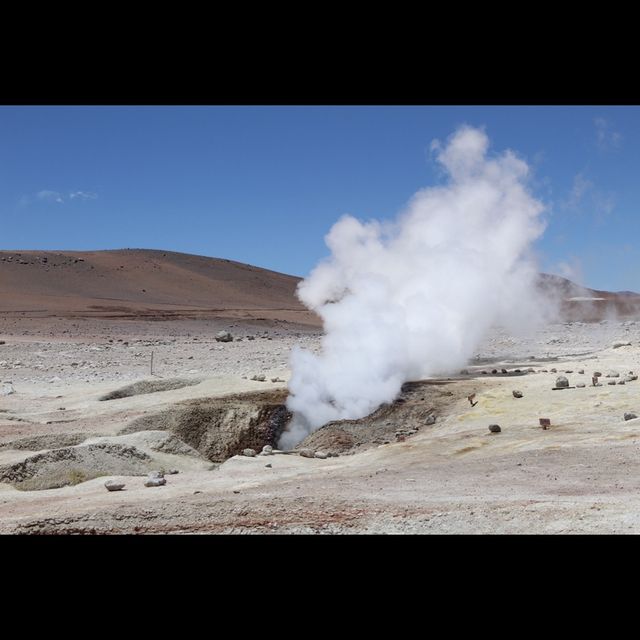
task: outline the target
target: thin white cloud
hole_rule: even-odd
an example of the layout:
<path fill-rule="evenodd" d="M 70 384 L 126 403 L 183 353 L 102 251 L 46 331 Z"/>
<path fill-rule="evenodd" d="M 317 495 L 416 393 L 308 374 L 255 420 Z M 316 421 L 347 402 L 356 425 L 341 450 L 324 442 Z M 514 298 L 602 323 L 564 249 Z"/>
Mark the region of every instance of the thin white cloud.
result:
<path fill-rule="evenodd" d="M 36 198 L 40 200 L 51 201 L 61 203 L 65 202 L 64 201 L 62 194 L 56 191 L 48 190 L 41 190 L 36 194 Z"/>
<path fill-rule="evenodd" d="M 605 119 L 600 117 L 594 119 L 594 123 L 596 130 L 596 144 L 601 151 L 608 151 L 618 149 L 622 142 L 622 136 L 619 132 L 614 130 L 613 125 Z"/>
<path fill-rule="evenodd" d="M 585 194 L 594 188 L 594 186 L 592 181 L 586 179 L 583 173 L 578 173 L 574 178 L 572 187 L 570 191 L 568 199 L 564 201 L 564 207 L 573 210 L 577 210 L 583 201 Z"/>
<path fill-rule="evenodd" d="M 71 200 L 76 199 L 88 200 L 93 199 L 97 199 L 98 195 L 92 192 L 76 191 L 69 193 L 69 197 Z"/>
<path fill-rule="evenodd" d="M 69 192 L 67 196 L 60 192 L 52 190 L 42 190 L 32 195 L 25 195 L 19 198 L 18 204 L 21 208 L 29 205 L 36 201 L 53 202 L 61 204 L 71 200 L 84 201 L 97 199 L 98 195 L 94 192 L 77 190 L 79 191 Z"/>

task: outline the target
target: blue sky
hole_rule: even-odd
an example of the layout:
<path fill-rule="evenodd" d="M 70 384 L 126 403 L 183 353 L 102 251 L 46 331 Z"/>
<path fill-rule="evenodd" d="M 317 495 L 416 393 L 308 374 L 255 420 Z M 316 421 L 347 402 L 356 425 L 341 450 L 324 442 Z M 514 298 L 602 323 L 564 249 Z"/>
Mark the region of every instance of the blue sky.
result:
<path fill-rule="evenodd" d="M 533 170 L 532 191 L 547 204 L 547 230 L 535 247 L 542 269 L 565 275 L 597 289 L 640 291 L 639 209 L 640 201 L 640 107 L 468 107 L 307 107 L 4 107 L 0 107 L 0 247 L 4 249 L 49 249 L 158 248 L 227 258 L 297 275 L 306 275 L 327 251 L 322 238 L 339 217 L 347 212 L 361 219 L 394 217 L 416 191 L 441 180 L 429 148 L 433 139 L 445 140 L 460 124 L 485 127 L 494 152 L 510 148 L 528 161 Z"/>

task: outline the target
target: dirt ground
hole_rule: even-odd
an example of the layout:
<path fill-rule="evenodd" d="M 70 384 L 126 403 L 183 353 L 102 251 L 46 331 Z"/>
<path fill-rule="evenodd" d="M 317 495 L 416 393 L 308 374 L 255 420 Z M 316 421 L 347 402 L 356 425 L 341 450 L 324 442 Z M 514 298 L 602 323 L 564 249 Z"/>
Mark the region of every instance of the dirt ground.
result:
<path fill-rule="evenodd" d="M 527 337 L 513 337 L 497 329 L 480 347 L 463 375 L 454 371 L 441 387 L 424 383 L 408 388 L 406 398 L 352 429 L 355 446 L 336 457 L 320 459 L 296 455 L 234 456 L 221 464 L 167 450 L 160 452 L 152 441 L 130 434 L 154 464 L 178 468 L 163 487 L 145 487 L 143 475 L 104 475 L 53 489 L 24 490 L 0 481 L 0 533 L 392 533 L 639 533 L 640 525 L 640 418 L 624 420 L 624 412 L 640 413 L 640 380 L 613 385 L 632 371 L 640 374 L 640 323 L 611 321 L 591 324 L 569 323 L 548 326 Z M 181 403 L 268 390 L 286 390 L 289 351 L 296 343 L 318 351 L 321 335 L 317 327 L 273 320 L 221 318 L 186 318 L 158 320 L 110 318 L 51 318 L 6 315 L 0 318 L 0 391 L 10 385 L 16 393 L 0 396 L 0 468 L 53 449 L 82 446 L 85 438 L 118 437 L 136 419 L 152 417 Z M 103 401 L 99 398 L 136 381 L 174 378 L 198 381 L 189 386 Z M 621 377 L 600 379 L 602 386 L 590 386 L 595 370 L 605 375 L 615 369 Z M 220 329 L 230 330 L 237 340 L 225 344 L 214 341 Z M 106 479 L 125 482 L 124 491 L 108 492 L 103 485 Z M 558 375 L 567 376 L 571 389 L 553 390 Z M 319 447 L 328 444 L 322 431 L 314 434 Z M 540 417 L 552 421 L 549 430 L 539 427 Z M 501 433 L 489 433 L 488 424 L 500 424 Z M 436 424 L 426 425 L 425 416 L 437 414 Z M 615 341 L 631 342 L 630 346 L 611 348 Z M 265 383 L 249 379 L 264 373 Z M 522 391 L 523 398 L 514 398 L 512 390 Z M 475 407 L 466 399 L 475 392 Z"/>

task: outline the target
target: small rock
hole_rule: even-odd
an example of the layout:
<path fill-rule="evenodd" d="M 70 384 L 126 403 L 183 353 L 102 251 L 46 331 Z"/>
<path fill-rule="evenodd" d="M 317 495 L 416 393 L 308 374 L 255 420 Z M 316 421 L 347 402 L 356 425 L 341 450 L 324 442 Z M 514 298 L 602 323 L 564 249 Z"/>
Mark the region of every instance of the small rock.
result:
<path fill-rule="evenodd" d="M 631 344 L 632 343 L 628 342 L 616 341 L 618 342 L 614 342 L 612 346 L 614 349 L 619 348 L 625 346 L 631 346 Z"/>
<path fill-rule="evenodd" d="M 638 417 L 635 413 L 629 412 L 625 412 L 624 415 L 624 419 L 625 421 L 637 418 Z"/>
<path fill-rule="evenodd" d="M 557 373 L 557 369 L 556 368 L 552 368 L 551 367 L 550 372 L 555 373 Z"/>
<path fill-rule="evenodd" d="M 231 333 L 223 330 L 223 331 L 218 332 L 215 337 L 216 342 L 229 342 L 233 341 L 233 337 Z"/>
<path fill-rule="evenodd" d="M 490 372 L 493 374 L 497 374 L 498 373 L 497 370 L 498 369 L 494 369 Z"/>
<path fill-rule="evenodd" d="M 469 373 L 467 369 L 463 369 L 460 371 L 460 375 L 468 375 Z"/>
<path fill-rule="evenodd" d="M 502 368 L 501 371 L 502 374 L 506 374 L 509 372 L 506 369 Z"/>
<path fill-rule="evenodd" d="M 555 383 L 555 387 L 558 388 L 568 388 L 569 384 L 568 379 L 564 376 L 558 376 Z"/>
<path fill-rule="evenodd" d="M 607 382 L 608 385 L 616 385 L 616 381 L 614 380 Z"/>
<path fill-rule="evenodd" d="M 267 468 L 272 468 L 272 464 L 270 463 L 269 463 L 264 466 Z"/>
<path fill-rule="evenodd" d="M 491 424 L 488 428 L 491 433 L 499 433 L 501 432 L 501 428 L 499 425 L 495 424 Z"/>
<path fill-rule="evenodd" d="M 48 380 L 49 383 L 56 383 L 61 381 L 61 378 L 57 376 L 55 376 Z"/>
<path fill-rule="evenodd" d="M 545 430 L 549 428 L 551 425 L 550 419 L 544 418 L 540 418 L 539 421 L 540 426 Z"/>
<path fill-rule="evenodd" d="M 569 374 L 573 373 L 573 370 L 565 370 L 564 373 Z"/>
<path fill-rule="evenodd" d="M 521 398 L 523 397 L 523 393 L 521 391 L 517 390 L 513 390 L 512 393 L 513 397 L 516 398 Z"/>
<path fill-rule="evenodd" d="M 322 451 L 316 451 L 314 457 L 317 458 L 321 459 L 325 459 L 329 456 L 328 455 L 326 452 Z"/>
<path fill-rule="evenodd" d="M 599 378 L 597 377 L 602 377 L 602 373 L 598 371 L 596 371 L 593 373 L 593 377 Z"/>
<path fill-rule="evenodd" d="M 256 381 L 260 381 L 264 382 L 266 380 L 266 376 L 264 374 L 260 374 L 258 375 L 254 375 L 251 379 L 251 380 Z"/>
<path fill-rule="evenodd" d="M 265 445 L 262 450 L 262 454 L 265 455 L 273 455 L 273 447 L 270 445 Z"/>
<path fill-rule="evenodd" d="M 436 416 L 433 414 L 431 414 L 426 418 L 425 423 L 427 425 L 431 425 L 435 424 L 436 420 Z"/>
<path fill-rule="evenodd" d="M 171 469 L 166 472 L 169 475 L 173 475 L 178 474 L 180 473 L 178 469 Z"/>
<path fill-rule="evenodd" d="M 247 448 L 243 450 L 242 455 L 248 457 L 254 457 L 256 456 L 256 452 L 255 450 L 250 448 Z"/>
<path fill-rule="evenodd" d="M 609 371 L 605 377 L 612 378 L 616 378 L 620 376 L 619 372 L 612 370 L 610 371 Z"/>
<path fill-rule="evenodd" d="M 309 458 L 313 458 L 315 457 L 315 453 L 313 450 L 309 449 L 300 449 L 298 454 L 302 457 Z"/>
<path fill-rule="evenodd" d="M 532 368 L 528 368 L 527 371 L 529 373 L 535 373 L 535 370 Z"/>
<path fill-rule="evenodd" d="M 620 380 L 619 380 L 617 384 L 620 385 L 624 385 L 626 384 L 624 379 Z"/>
<path fill-rule="evenodd" d="M 623 379 L 627 382 L 629 382 L 634 381 L 638 379 L 638 376 L 636 375 L 628 375 Z"/>
<path fill-rule="evenodd" d="M 125 486 L 125 484 L 123 483 L 119 483 L 115 481 L 111 480 L 104 482 L 104 485 L 108 491 L 118 491 L 122 490 Z"/>
<path fill-rule="evenodd" d="M 586 387 L 585 383 L 577 383 L 576 386 L 578 388 L 584 388 Z"/>
<path fill-rule="evenodd" d="M 197 490 L 193 492 L 193 495 L 200 494 L 203 492 L 199 490 Z"/>
<path fill-rule="evenodd" d="M 15 389 L 13 387 L 11 383 L 4 383 L 1 390 L 0 389 L 0 394 L 1 396 L 5 396 L 10 395 L 15 393 Z"/>
<path fill-rule="evenodd" d="M 584 369 L 579 369 L 578 372 L 578 374 L 584 374 Z"/>

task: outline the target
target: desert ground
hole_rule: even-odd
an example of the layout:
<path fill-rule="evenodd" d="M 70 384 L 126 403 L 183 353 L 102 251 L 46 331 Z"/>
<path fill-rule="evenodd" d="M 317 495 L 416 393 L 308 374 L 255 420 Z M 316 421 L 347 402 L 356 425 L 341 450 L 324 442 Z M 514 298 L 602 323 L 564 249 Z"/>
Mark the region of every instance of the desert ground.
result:
<path fill-rule="evenodd" d="M 640 413 L 640 322 L 631 304 L 638 296 L 580 290 L 566 280 L 546 277 L 545 283 L 561 291 L 569 316 L 591 320 L 547 323 L 531 334 L 515 336 L 497 327 L 483 342 L 463 370 L 444 372 L 440 378 L 409 381 L 396 400 L 363 419 L 330 423 L 304 439 L 292 452 L 277 451 L 278 438 L 290 417 L 285 406 L 291 349 L 298 345 L 318 352 L 323 334 L 319 318 L 301 306 L 294 293 L 300 279 L 229 261 L 160 251 L 126 250 L 98 252 L 0 252 L 0 534 L 212 534 L 337 534 L 640 533 L 640 419 L 627 416 Z M 567 377 L 569 387 L 553 390 L 560 375 Z M 233 341 L 218 341 L 220 330 L 231 333 Z M 108 491 L 104 483 L 125 485 L 121 490 Z M 595 371 L 601 373 L 597 387 L 591 383 Z M 551 421 L 548 430 L 540 426 L 541 417 Z"/>
<path fill-rule="evenodd" d="M 0 398 L 0 533 L 21 533 L 636 533 L 640 531 L 640 418 L 624 420 L 625 411 L 640 413 L 639 380 L 614 385 L 640 369 L 640 324 L 632 320 L 548 325 L 529 337 L 514 337 L 497 328 L 483 343 L 463 374 L 407 384 L 397 402 L 360 421 L 326 426 L 297 447 L 334 454 L 324 459 L 296 454 L 243 456 L 244 447 L 270 435 L 252 425 L 263 408 L 281 406 L 286 396 L 289 350 L 296 344 L 319 350 L 321 335 L 319 327 L 276 320 L 209 318 L 160 320 L 109 318 L 57 318 L 10 314 L 0 319 L 0 388 L 15 391 Z M 176 382 L 189 386 L 101 401 L 103 396 L 136 382 Z M 145 487 L 148 472 L 165 470 L 166 485 Z M 558 375 L 566 375 L 571 388 L 553 390 Z M 216 342 L 219 330 L 232 332 L 233 342 Z M 106 491 L 107 480 L 126 484 L 122 491 Z M 601 371 L 600 386 L 591 386 L 594 371 Z M 552 421 L 549 430 L 540 428 L 540 417 Z M 234 439 L 233 429 L 244 430 L 244 440 Z M 489 424 L 500 424 L 501 433 L 490 433 Z M 631 343 L 613 349 L 614 342 Z M 263 373 L 265 381 L 250 380 Z M 475 392 L 474 407 L 467 399 Z M 617 378 L 604 377 L 615 370 Z"/>

